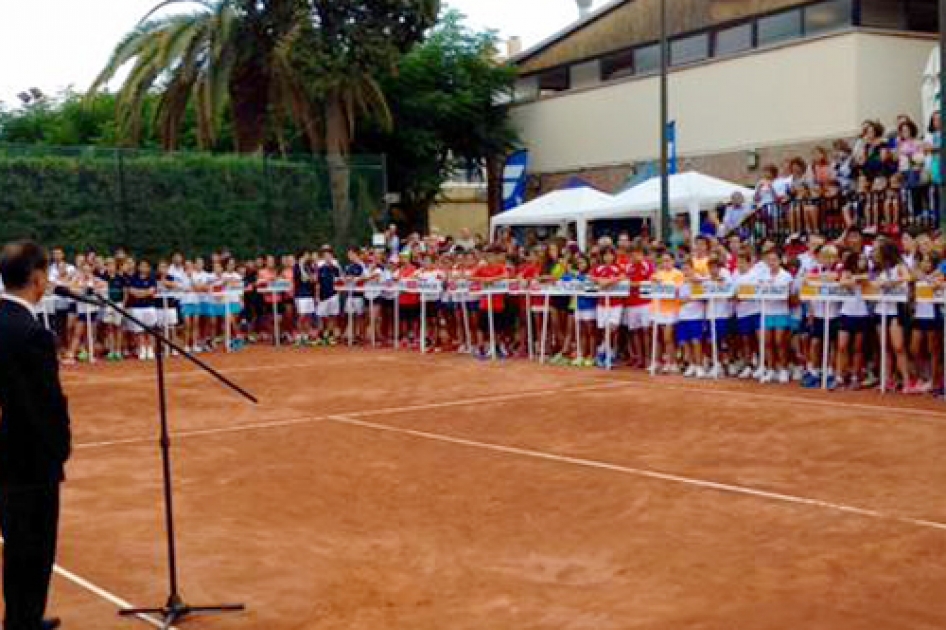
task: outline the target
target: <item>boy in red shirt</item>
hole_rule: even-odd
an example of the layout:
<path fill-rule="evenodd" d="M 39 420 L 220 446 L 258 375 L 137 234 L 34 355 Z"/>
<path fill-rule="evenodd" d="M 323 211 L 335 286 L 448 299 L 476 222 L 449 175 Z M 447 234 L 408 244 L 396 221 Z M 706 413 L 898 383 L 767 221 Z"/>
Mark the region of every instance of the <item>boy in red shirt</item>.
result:
<path fill-rule="evenodd" d="M 630 297 L 626 301 L 623 324 L 628 328 L 629 353 L 632 367 L 646 367 L 647 358 L 650 354 L 650 336 L 647 332 L 650 326 L 650 300 L 642 297 L 641 285 L 649 283 L 655 271 L 653 263 L 645 257 L 645 253 L 640 243 L 635 243 L 631 249 L 631 261 L 625 268 L 626 277 L 632 282 Z"/>
<path fill-rule="evenodd" d="M 616 336 L 621 324 L 624 307 L 624 298 L 599 298 L 597 308 L 597 326 L 603 332 L 596 359 L 598 367 L 607 367 L 613 365 L 616 353 Z M 624 275 L 621 269 L 616 263 L 616 251 L 609 246 L 602 251 L 602 264 L 595 266 L 592 270 L 591 277 L 602 290 L 610 290 L 622 280 Z"/>
<path fill-rule="evenodd" d="M 621 232 L 619 235 L 616 256 L 616 263 L 619 267 L 624 268 L 631 263 L 633 245 L 630 236 L 627 232 Z"/>
<path fill-rule="evenodd" d="M 479 306 L 480 315 L 477 333 L 478 353 L 480 358 L 491 358 L 493 348 L 487 348 L 487 339 L 490 329 L 490 323 L 489 312 L 492 307 L 494 341 L 501 338 L 505 330 L 505 296 L 500 293 L 482 295 Z M 486 261 L 474 270 L 471 279 L 474 282 L 483 284 L 483 289 L 488 291 L 499 281 L 509 278 L 508 268 L 505 263 L 505 256 L 502 251 L 491 251 L 486 254 Z M 497 351 L 500 357 L 506 355 L 505 348 L 500 345 Z"/>
<path fill-rule="evenodd" d="M 398 298 L 399 305 L 400 331 L 401 345 L 404 347 L 419 346 L 419 331 L 420 295 L 416 292 L 403 290 L 411 287 L 412 281 L 416 281 L 419 271 L 418 267 L 413 264 L 410 253 L 401 253 L 400 258 L 400 266 L 396 272 L 396 279 L 401 285 L 401 291 Z"/>
<path fill-rule="evenodd" d="M 532 317 L 533 309 L 537 307 L 542 308 L 545 301 L 544 297 L 534 295 L 527 298 L 521 296 L 520 301 L 521 322 L 517 332 L 519 346 L 519 356 L 528 356 L 528 350 L 532 340 L 526 338 L 528 329 L 526 318 Z M 542 269 L 534 251 L 530 251 L 526 256 L 525 262 L 519 266 L 517 276 L 525 287 L 538 280 L 542 274 Z"/>

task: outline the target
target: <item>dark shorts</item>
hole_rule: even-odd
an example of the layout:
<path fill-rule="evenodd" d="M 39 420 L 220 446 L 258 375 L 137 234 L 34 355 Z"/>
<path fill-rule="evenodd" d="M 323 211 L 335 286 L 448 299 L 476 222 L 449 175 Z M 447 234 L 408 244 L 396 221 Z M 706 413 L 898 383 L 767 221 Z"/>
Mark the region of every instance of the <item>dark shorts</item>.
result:
<path fill-rule="evenodd" d="M 736 319 L 736 333 L 741 336 L 748 336 L 756 334 L 760 328 L 761 324 L 761 318 L 759 314 L 742 317 Z"/>
<path fill-rule="evenodd" d="M 508 315 L 505 310 L 498 310 L 493 312 L 493 317 L 492 317 L 494 333 L 498 334 L 506 329 L 506 325 L 508 321 Z M 490 328 L 490 318 L 488 313 L 484 312 L 481 317 L 478 318 L 478 325 L 480 332 L 488 335 Z"/>
<path fill-rule="evenodd" d="M 707 330 L 705 320 L 682 320 L 677 323 L 675 331 L 676 335 L 676 341 L 681 344 L 701 341 L 705 339 Z"/>
<path fill-rule="evenodd" d="M 913 330 L 924 332 L 936 332 L 943 329 L 943 322 L 941 317 L 937 317 L 933 319 L 913 319 L 912 326 Z"/>
<path fill-rule="evenodd" d="M 901 309 L 898 308 L 898 312 L 895 314 L 887 314 L 885 319 L 881 314 L 873 314 L 873 322 L 875 326 L 880 327 L 884 324 L 884 320 L 886 319 L 886 324 L 889 329 L 894 323 L 899 323 L 902 327 L 906 327 L 907 321 Z"/>
<path fill-rule="evenodd" d="M 411 320 L 418 319 L 420 314 L 420 304 L 415 304 L 407 305 L 401 304 L 399 307 L 399 316 L 401 320 Z"/>
<path fill-rule="evenodd" d="M 812 318 L 812 324 L 810 330 L 811 336 L 816 339 L 823 339 L 825 330 L 825 320 L 822 318 Z M 838 318 L 828 319 L 828 333 L 829 341 L 833 341 L 837 339 L 839 331 L 839 325 L 840 323 Z"/>
<path fill-rule="evenodd" d="M 713 330 L 715 327 L 717 341 L 721 341 L 725 337 L 733 333 L 736 325 L 735 320 L 724 318 L 712 320 L 707 320 L 706 339 L 708 340 L 712 340 Z"/>
<path fill-rule="evenodd" d="M 872 324 L 871 316 L 859 316 L 861 317 L 841 315 L 840 329 L 845 332 L 851 334 L 863 334 L 869 331 Z"/>
<path fill-rule="evenodd" d="M 556 310 L 567 311 L 570 305 L 570 298 L 566 296 L 553 296 L 550 300 L 551 307 Z"/>

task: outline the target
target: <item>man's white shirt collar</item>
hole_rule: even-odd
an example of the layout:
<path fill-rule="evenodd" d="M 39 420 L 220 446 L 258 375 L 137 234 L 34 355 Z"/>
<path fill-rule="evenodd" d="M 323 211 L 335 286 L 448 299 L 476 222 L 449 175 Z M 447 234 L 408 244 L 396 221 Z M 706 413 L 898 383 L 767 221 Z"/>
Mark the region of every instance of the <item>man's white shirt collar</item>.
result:
<path fill-rule="evenodd" d="M 9 294 L 5 294 L 1 296 L 0 295 L 0 299 L 15 303 L 19 305 L 28 310 L 34 319 L 38 319 L 37 312 L 36 314 L 35 306 L 31 304 L 27 301 L 17 296 Z"/>

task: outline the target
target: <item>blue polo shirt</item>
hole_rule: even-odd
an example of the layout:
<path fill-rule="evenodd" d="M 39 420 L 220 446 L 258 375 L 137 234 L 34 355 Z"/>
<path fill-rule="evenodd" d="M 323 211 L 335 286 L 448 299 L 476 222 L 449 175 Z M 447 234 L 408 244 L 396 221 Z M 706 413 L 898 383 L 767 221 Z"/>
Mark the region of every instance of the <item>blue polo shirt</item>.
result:
<path fill-rule="evenodd" d="M 141 290 L 156 289 L 157 285 L 156 278 L 152 275 L 142 278 L 139 274 L 135 274 L 129 281 L 128 287 L 131 289 Z M 129 294 L 128 301 L 128 306 L 135 308 L 147 308 L 156 306 L 154 298 L 140 298 Z"/>
<path fill-rule="evenodd" d="M 304 274 L 301 263 L 296 263 L 293 269 L 294 297 L 299 298 L 313 298 L 315 295 L 315 290 L 314 283 L 312 279 L 311 273 Z M 303 279 L 305 275 L 307 279 Z"/>
<path fill-rule="evenodd" d="M 340 270 L 336 264 L 324 264 L 318 268 L 319 300 L 325 300 L 333 298 L 336 294 L 335 283 L 341 274 Z"/>

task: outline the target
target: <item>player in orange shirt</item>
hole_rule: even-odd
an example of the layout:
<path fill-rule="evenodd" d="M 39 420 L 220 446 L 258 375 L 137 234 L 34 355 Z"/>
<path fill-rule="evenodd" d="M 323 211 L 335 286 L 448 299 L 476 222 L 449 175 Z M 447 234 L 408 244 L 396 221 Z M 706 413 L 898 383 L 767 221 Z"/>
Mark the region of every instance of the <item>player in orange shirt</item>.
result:
<path fill-rule="evenodd" d="M 677 351 L 675 335 L 681 304 L 680 299 L 667 299 L 665 300 L 653 300 L 651 312 L 654 321 L 660 328 L 662 344 L 663 373 L 678 374 L 680 370 L 677 361 Z M 675 261 L 673 256 L 669 251 L 661 254 L 659 267 L 652 277 L 655 284 L 673 286 L 678 289 L 684 282 L 685 278 L 683 273 L 675 267 Z"/>

